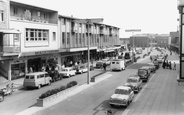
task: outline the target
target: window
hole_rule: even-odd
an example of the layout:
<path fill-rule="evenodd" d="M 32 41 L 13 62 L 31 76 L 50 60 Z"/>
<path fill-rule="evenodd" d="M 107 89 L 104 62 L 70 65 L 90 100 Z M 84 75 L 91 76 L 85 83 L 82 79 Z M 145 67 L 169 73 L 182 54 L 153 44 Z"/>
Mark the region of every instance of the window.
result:
<path fill-rule="evenodd" d="M 0 22 L 3 22 L 4 20 L 4 11 L 2 10 L 0 10 Z"/>
<path fill-rule="evenodd" d="M 70 40 L 70 34 L 71 33 L 67 32 L 67 44 L 69 44 Z"/>
<path fill-rule="evenodd" d="M 62 43 L 65 44 L 65 32 L 62 32 Z"/>
<path fill-rule="evenodd" d="M 78 42 L 78 34 L 76 34 L 76 45 Z"/>
<path fill-rule="evenodd" d="M 36 29 L 28 29 L 27 27 L 26 32 L 26 41 L 48 41 L 48 35 L 49 31 L 48 30 Z"/>
<path fill-rule="evenodd" d="M 56 41 L 56 32 L 53 32 L 53 41 Z"/>
<path fill-rule="evenodd" d="M 62 25 L 65 25 L 66 23 L 66 19 L 62 19 Z"/>
<path fill-rule="evenodd" d="M 42 14 L 44 15 L 44 19 L 47 19 L 47 14 L 46 13 Z"/>
<path fill-rule="evenodd" d="M 17 8 L 15 6 L 13 9 L 13 15 L 17 15 Z"/>
<path fill-rule="evenodd" d="M 81 45 L 82 42 L 81 33 L 79 33 L 79 42 Z"/>
<path fill-rule="evenodd" d="M 18 43 L 19 39 L 19 34 L 13 34 L 14 41 L 17 41 Z"/>

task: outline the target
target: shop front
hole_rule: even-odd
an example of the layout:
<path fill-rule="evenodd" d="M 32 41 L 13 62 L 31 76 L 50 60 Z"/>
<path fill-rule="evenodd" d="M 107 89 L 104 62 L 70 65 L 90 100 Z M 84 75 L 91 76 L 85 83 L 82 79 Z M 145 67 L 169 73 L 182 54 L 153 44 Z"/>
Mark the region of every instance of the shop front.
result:
<path fill-rule="evenodd" d="M 26 73 L 26 63 L 24 62 L 17 62 L 19 63 L 15 63 L 11 64 L 11 80 L 12 80 L 24 77 Z"/>

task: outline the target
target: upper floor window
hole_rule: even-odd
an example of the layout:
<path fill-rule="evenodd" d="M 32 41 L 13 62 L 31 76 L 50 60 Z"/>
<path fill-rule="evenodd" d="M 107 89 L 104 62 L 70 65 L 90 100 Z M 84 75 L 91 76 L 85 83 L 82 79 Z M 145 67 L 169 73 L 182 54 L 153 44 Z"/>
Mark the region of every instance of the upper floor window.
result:
<path fill-rule="evenodd" d="M 0 10 L 0 22 L 4 22 L 4 11 L 2 10 Z"/>
<path fill-rule="evenodd" d="M 39 18 L 41 17 L 41 13 L 39 12 L 37 12 L 38 19 Z"/>
<path fill-rule="evenodd" d="M 67 32 L 67 44 L 69 44 L 70 40 L 70 34 L 71 33 Z"/>
<path fill-rule="evenodd" d="M 16 7 L 14 7 L 13 10 L 13 15 L 17 15 L 18 13 L 18 11 Z"/>
<path fill-rule="evenodd" d="M 62 43 L 65 44 L 65 32 L 62 32 Z"/>
<path fill-rule="evenodd" d="M 56 32 L 53 32 L 53 41 L 56 41 Z"/>
<path fill-rule="evenodd" d="M 47 14 L 45 12 L 43 15 L 44 19 L 47 19 Z"/>
<path fill-rule="evenodd" d="M 28 29 L 27 27 L 26 32 L 26 41 L 48 41 L 48 37 L 49 31 L 48 30 L 36 29 Z"/>
<path fill-rule="evenodd" d="M 25 10 L 24 12 L 25 16 L 24 16 L 26 20 L 31 20 L 31 16 L 32 18 L 31 14 L 32 15 L 30 10 Z"/>
<path fill-rule="evenodd" d="M 66 19 L 62 19 L 62 25 L 65 25 L 66 23 Z"/>

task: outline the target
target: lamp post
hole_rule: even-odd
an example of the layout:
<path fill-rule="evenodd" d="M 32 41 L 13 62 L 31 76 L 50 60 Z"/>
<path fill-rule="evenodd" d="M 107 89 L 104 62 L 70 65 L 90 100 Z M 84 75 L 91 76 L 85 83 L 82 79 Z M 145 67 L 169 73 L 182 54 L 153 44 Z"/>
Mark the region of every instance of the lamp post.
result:
<path fill-rule="evenodd" d="M 88 57 L 88 64 L 86 65 L 88 65 L 87 80 L 87 84 L 91 83 L 90 82 L 90 50 L 89 46 L 90 48 L 89 44 L 90 45 L 89 30 L 89 26 L 90 24 L 93 25 L 91 24 L 96 23 L 103 22 L 103 18 L 93 18 L 91 19 L 75 19 L 75 22 L 78 23 L 83 23 L 87 24 L 87 28 L 88 26 L 87 31 L 87 36 L 88 34 L 87 43 Z"/>
<path fill-rule="evenodd" d="M 134 34 L 134 32 L 141 32 L 141 29 L 127 29 L 129 30 L 125 30 L 125 32 L 132 32 L 132 37 Z M 134 57 L 135 59 L 133 52 L 134 49 L 135 51 L 134 47 L 135 43 L 134 45 L 134 38 L 131 39 L 133 40 L 132 43 L 133 41 L 132 46 L 132 50 L 133 60 L 132 60 L 134 63 Z"/>

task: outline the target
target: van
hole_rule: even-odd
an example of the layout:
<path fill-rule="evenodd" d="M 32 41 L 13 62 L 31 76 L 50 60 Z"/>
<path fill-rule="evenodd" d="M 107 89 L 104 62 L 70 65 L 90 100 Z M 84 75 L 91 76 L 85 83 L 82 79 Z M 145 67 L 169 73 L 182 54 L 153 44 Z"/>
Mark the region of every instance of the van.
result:
<path fill-rule="evenodd" d="M 150 76 L 151 69 L 150 71 L 151 68 L 147 66 L 144 66 L 138 69 L 138 73 L 137 73 L 142 81 L 146 81 L 147 82 Z"/>
<path fill-rule="evenodd" d="M 52 80 L 52 79 L 47 72 L 36 72 L 27 74 L 26 75 L 24 79 L 23 86 L 26 88 L 33 87 L 37 87 L 38 89 L 42 87 L 40 86 L 46 85 L 50 85 Z"/>
<path fill-rule="evenodd" d="M 125 68 L 126 65 L 124 60 L 120 59 L 113 59 L 115 60 L 111 60 L 111 62 L 110 67 L 112 71 L 117 70 L 121 70 L 119 71 L 124 70 L 125 70 L 126 66 Z"/>

